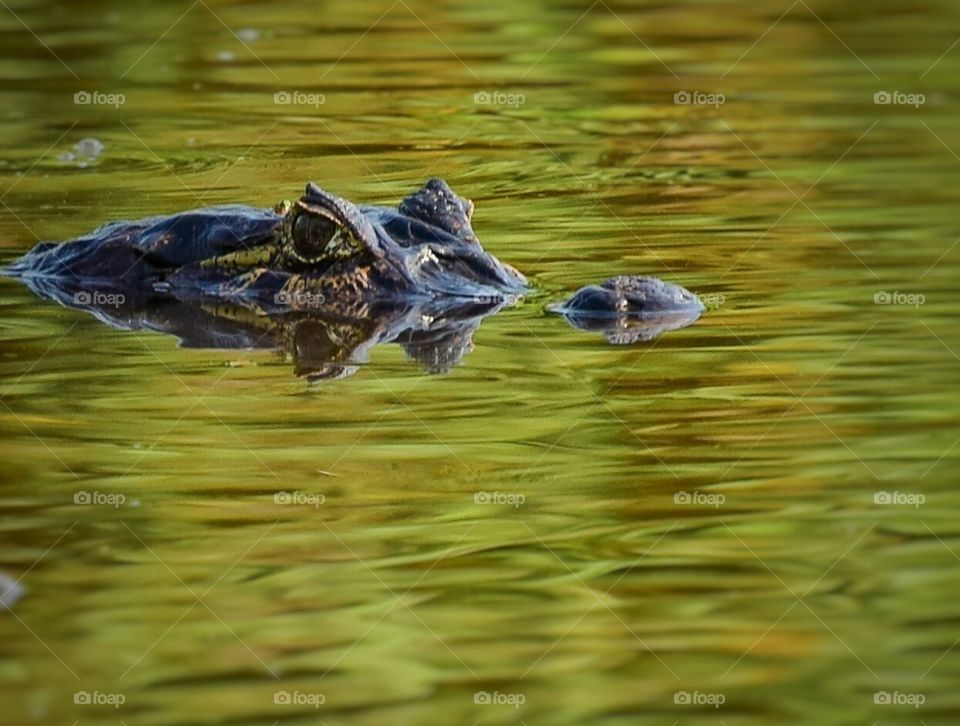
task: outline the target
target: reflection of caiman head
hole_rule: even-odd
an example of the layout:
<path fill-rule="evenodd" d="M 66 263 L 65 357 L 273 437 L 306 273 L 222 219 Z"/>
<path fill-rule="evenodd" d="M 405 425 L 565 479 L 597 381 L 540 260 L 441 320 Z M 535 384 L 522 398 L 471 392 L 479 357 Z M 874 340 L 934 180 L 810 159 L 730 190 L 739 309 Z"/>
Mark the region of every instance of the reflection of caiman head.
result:
<path fill-rule="evenodd" d="M 429 370 L 441 371 L 456 363 L 470 346 L 471 335 L 484 317 L 517 300 L 528 288 L 522 274 L 484 250 L 471 227 L 473 204 L 452 191 L 444 181 L 433 178 L 396 208 L 357 206 L 310 183 L 298 201 L 281 203 L 271 210 L 232 205 L 106 225 L 85 236 L 61 244 L 41 243 L 3 271 L 23 280 L 36 293 L 91 312 L 105 322 L 121 328 L 149 328 L 176 334 L 186 345 L 225 348 L 274 346 L 288 351 L 301 372 L 312 377 L 335 377 L 363 359 L 376 343 L 397 342 Z M 651 278 L 621 277 L 584 288 L 556 309 L 576 327 L 603 331 L 612 343 L 643 340 L 696 320 L 703 308 L 692 294 L 680 287 Z"/>
<path fill-rule="evenodd" d="M 42 243 L 7 269 L 41 295 L 89 311 L 108 324 L 123 328 L 150 328 L 176 334 L 185 345 L 219 348 L 279 347 L 292 356 L 298 372 L 313 378 L 336 377 L 350 371 L 377 343 L 398 342 L 429 371 L 439 372 L 456 364 L 471 345 L 471 335 L 484 317 L 517 300 L 526 290 L 525 277 L 483 250 L 470 224 L 474 204 L 456 195 L 442 180 L 433 179 L 394 209 L 354 205 L 309 183 L 302 198 L 265 210 L 233 205 L 107 225 L 84 237 L 61 244 Z"/>
<path fill-rule="evenodd" d="M 478 306 L 472 310 L 448 311 L 448 316 L 436 321 L 420 307 L 382 309 L 377 317 L 364 320 L 330 320 L 315 316 L 295 314 L 283 321 L 284 349 L 292 358 L 296 374 L 311 381 L 346 377 L 356 372 L 358 365 L 368 359 L 370 349 L 377 344 L 391 342 L 399 344 L 410 358 L 418 362 L 425 372 L 433 374 L 444 373 L 461 362 L 462 356 L 472 350 L 472 336 L 486 316 L 494 313 L 501 306 Z"/>
<path fill-rule="evenodd" d="M 62 296 L 53 296 L 65 305 L 85 310 L 112 327 L 129 330 L 152 330 L 174 335 L 185 348 L 230 349 L 241 351 L 277 350 L 292 364 L 296 375 L 312 381 L 342 378 L 353 374 L 366 362 L 375 346 L 395 342 L 428 373 L 443 373 L 460 363 L 463 355 L 472 350 L 472 336 L 485 318 L 503 308 L 506 303 L 484 303 L 438 304 L 434 301 L 372 303 L 349 310 L 335 307 L 310 311 L 263 311 L 249 305 L 192 300 L 178 300 L 165 296 L 151 295 L 133 299 L 118 297 L 116 293 L 99 292 L 80 299 L 66 291 Z"/>

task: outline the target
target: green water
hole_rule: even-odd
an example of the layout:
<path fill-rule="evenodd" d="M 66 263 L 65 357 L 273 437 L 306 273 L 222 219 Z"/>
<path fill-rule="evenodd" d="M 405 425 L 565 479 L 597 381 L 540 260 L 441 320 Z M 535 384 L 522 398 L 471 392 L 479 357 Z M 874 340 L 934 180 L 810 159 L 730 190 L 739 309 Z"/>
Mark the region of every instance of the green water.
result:
<path fill-rule="evenodd" d="M 950 3 L 516 2 L 10 2 L 0 7 L 2 106 L 0 110 L 0 245 L 7 260 L 42 239 L 68 239 L 107 221 L 233 201 L 264 206 L 298 194 L 307 179 L 358 202 L 393 204 L 433 174 L 476 202 L 475 228 L 489 250 L 528 274 L 540 293 L 483 323 L 461 368 L 428 377 L 395 346 L 381 346 L 355 376 L 311 387 L 295 377 L 285 356 L 267 351 L 181 349 L 170 335 L 112 330 L 88 315 L 39 300 L 15 281 L 0 281 L 1 573 L 20 580 L 23 596 L 0 614 L 0 718 L 10 724 L 730 724 L 954 724 L 960 711 L 960 525 L 956 289 L 960 268 L 957 4 Z M 542 312 L 543 303 L 577 287 L 619 273 L 653 273 L 711 298 L 711 309 L 697 324 L 647 345 L 616 347 Z M 60 158 L 84 137 L 106 145 L 96 160 Z M 74 104 L 77 92 L 124 95 L 123 105 Z M 922 105 L 873 103 L 882 91 L 925 95 Z M 724 95 L 717 105 L 673 103 L 683 91 Z M 314 94 L 314 104 L 274 104 L 281 91 Z M 922 304 L 874 304 L 877 293 L 897 291 Z M 123 501 L 120 506 L 74 504 L 77 493 Z M 477 92 L 501 93 L 506 103 L 474 103 Z M 277 492 L 297 492 L 299 504 L 275 504 Z"/>

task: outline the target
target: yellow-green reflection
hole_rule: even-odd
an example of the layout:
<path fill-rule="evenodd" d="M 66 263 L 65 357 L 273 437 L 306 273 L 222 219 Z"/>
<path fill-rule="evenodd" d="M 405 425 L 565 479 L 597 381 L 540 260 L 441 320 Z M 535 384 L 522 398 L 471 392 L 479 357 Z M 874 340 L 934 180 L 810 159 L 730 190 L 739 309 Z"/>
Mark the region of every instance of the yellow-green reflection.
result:
<path fill-rule="evenodd" d="M 462 368 L 427 378 L 394 347 L 385 347 L 353 378 L 310 389 L 291 376 L 289 362 L 265 352 L 185 350 L 163 334 L 117 332 L 2 281 L 3 573 L 23 578 L 24 596 L 0 620 L 0 691 L 10 723 L 444 723 L 609 724 L 954 723 L 957 706 L 957 457 L 956 197 L 959 144 L 955 48 L 956 7 L 948 3 L 801 3 L 788 8 L 734 3 L 404 3 L 18 3 L 0 11 L 4 39 L 0 240 L 11 256 L 41 239 L 66 239 L 109 220 L 226 202 L 266 205 L 297 194 L 307 178 L 356 201 L 392 203 L 433 174 L 476 202 L 475 228 L 488 249 L 528 273 L 545 294 L 485 322 Z M 617 273 L 654 273 L 712 297 L 715 308 L 696 325 L 645 347 L 614 348 L 539 312 L 545 299 Z M 107 146 L 88 167 L 58 157 L 86 136 Z M 921 709 L 873 703 L 880 691 L 925 695 Z M 124 695 L 121 708 L 73 703 L 78 691 Z M 881 91 L 925 94 L 922 106 L 874 104 Z M 323 706 L 275 704 L 277 691 L 325 695 Z M 724 695 L 722 707 L 675 704 L 678 692 Z M 75 105 L 81 91 L 124 95 L 123 105 Z M 923 305 L 874 304 L 879 292 L 923 294 Z M 480 691 L 524 696 L 522 706 L 475 704 Z M 125 497 L 120 507 L 74 504 L 77 492 Z M 680 92 L 724 95 L 718 106 L 673 103 Z M 474 503 L 477 492 L 522 495 L 502 504 Z M 314 101 L 277 105 L 273 94 L 286 91 Z M 481 91 L 513 98 L 505 104 L 474 103 Z M 299 492 L 303 504 L 275 504 L 277 492 Z M 881 492 L 898 492 L 898 504 L 874 503 Z M 924 494 L 919 508 L 901 496 Z"/>

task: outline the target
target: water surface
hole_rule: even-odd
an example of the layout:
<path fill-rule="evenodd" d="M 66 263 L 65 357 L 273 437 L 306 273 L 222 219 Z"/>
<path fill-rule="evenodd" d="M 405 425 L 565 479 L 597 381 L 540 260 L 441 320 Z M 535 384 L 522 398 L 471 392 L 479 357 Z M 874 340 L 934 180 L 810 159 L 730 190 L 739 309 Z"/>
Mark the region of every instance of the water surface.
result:
<path fill-rule="evenodd" d="M 312 387 L 293 375 L 290 361 L 271 351 L 184 349 L 162 333 L 113 331 L 88 315 L 39 300 L 15 281 L 0 281 L 2 488 L 1 572 L 19 581 L 22 593 L 0 616 L 0 691 L 10 723 L 241 724 L 314 723 L 948 724 L 956 721 L 960 667 L 957 386 L 956 280 L 960 272 L 957 6 L 946 2 L 744 4 L 728 2 L 162 3 L 105 1 L 82 3 L 20 1 L 1 8 L 0 246 L 7 261 L 39 241 L 69 239 L 106 221 L 229 202 L 266 206 L 298 194 L 308 179 L 357 202 L 393 204 L 434 174 L 476 203 L 475 229 L 489 251 L 528 274 L 539 293 L 483 323 L 462 366 L 442 376 L 427 375 L 396 346 L 382 346 L 354 376 Z M 686 286 L 712 302 L 701 322 L 647 345 L 614 347 L 543 313 L 543 305 L 580 286 L 620 273 L 650 273 Z M 920 103 L 874 103 L 880 92 L 925 95 Z M 105 146 L 92 158 L 73 148 L 87 137 Z"/>

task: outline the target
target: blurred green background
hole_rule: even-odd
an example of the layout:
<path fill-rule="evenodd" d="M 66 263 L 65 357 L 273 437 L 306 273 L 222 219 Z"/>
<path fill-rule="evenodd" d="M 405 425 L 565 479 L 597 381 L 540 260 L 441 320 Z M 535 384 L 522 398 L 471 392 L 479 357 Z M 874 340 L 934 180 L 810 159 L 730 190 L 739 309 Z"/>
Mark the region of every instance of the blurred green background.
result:
<path fill-rule="evenodd" d="M 10 0 L 1 6 L 0 247 L 7 261 L 41 240 L 66 240 L 108 221 L 228 202 L 268 206 L 312 181 L 357 202 L 392 204 L 436 174 L 478 205 L 473 224 L 488 250 L 527 273 L 540 292 L 484 323 L 462 368 L 428 377 L 395 346 L 382 346 L 354 377 L 311 387 L 296 378 L 280 353 L 181 349 L 164 334 L 119 332 L 0 280 L 1 573 L 20 581 L 23 596 L 0 614 L 0 690 L 6 722 L 21 724 L 715 724 L 955 724 L 958 718 L 960 558 L 957 329 L 960 5 L 932 2 L 425 2 L 29 2 Z M 656 274 L 707 296 L 712 308 L 698 324 L 646 345 L 617 348 L 541 313 L 545 300 L 617 273 Z M 78 492 L 124 500 L 120 506 L 75 503 Z M 275 504 L 276 492 L 297 492 L 297 504 Z"/>

